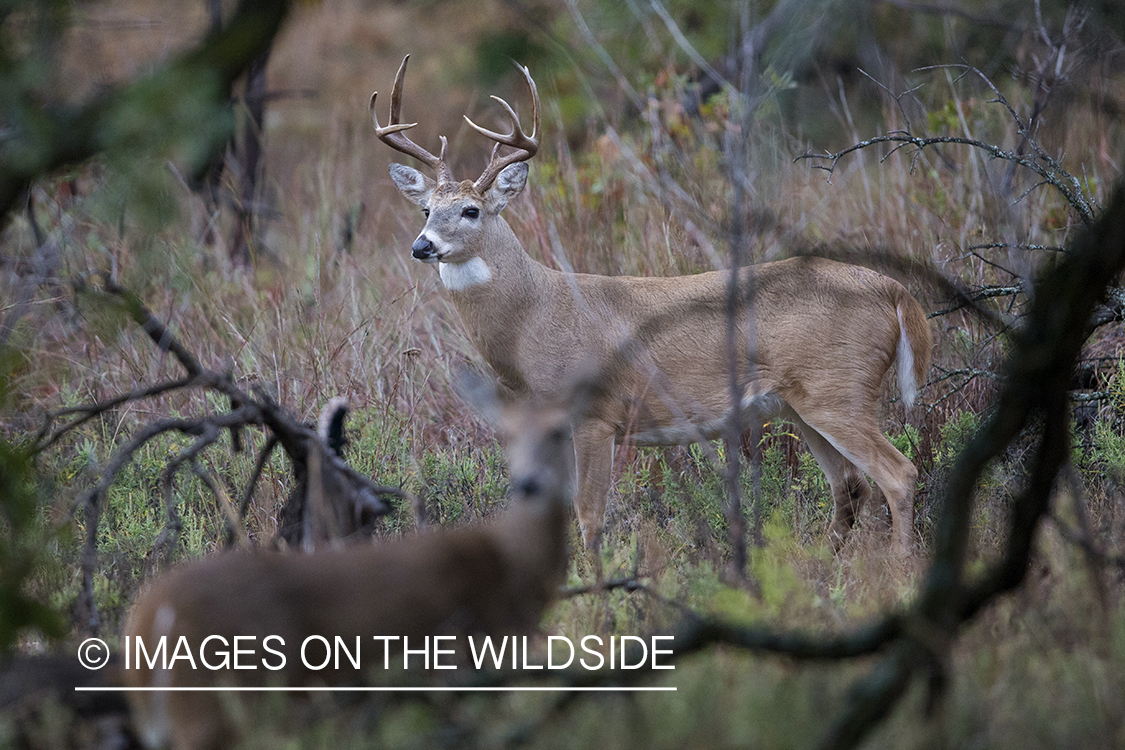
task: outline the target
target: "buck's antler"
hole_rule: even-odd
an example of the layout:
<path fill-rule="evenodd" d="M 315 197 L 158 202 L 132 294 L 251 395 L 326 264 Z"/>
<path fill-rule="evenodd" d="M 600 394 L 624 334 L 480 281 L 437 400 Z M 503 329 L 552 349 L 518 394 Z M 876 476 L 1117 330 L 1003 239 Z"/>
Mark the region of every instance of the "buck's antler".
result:
<path fill-rule="evenodd" d="M 377 92 L 373 93 L 370 102 L 370 109 L 375 131 L 379 139 L 396 150 L 416 158 L 434 170 L 440 183 L 455 180 L 446 162 L 447 142 L 445 136 L 440 136 L 441 146 L 440 155 L 436 157 L 427 150 L 410 140 L 402 131 L 415 127 L 418 123 L 400 123 L 402 91 L 402 86 L 409 55 L 405 55 L 396 75 L 392 91 L 388 125 L 384 127 L 380 126 L 375 110 Z"/>
<path fill-rule="evenodd" d="M 504 100 L 496 96 L 491 96 L 505 109 L 512 123 L 512 132 L 507 135 L 488 130 L 474 123 L 466 116 L 465 120 L 473 129 L 495 142 L 488 166 L 474 184 L 474 189 L 481 194 L 493 183 L 500 171 L 511 164 L 530 159 L 537 153 L 539 146 L 537 135 L 540 129 L 541 117 L 540 102 L 536 86 L 526 66 L 517 66 L 523 74 L 531 94 L 533 113 L 533 130 L 530 136 L 524 133 L 518 117 L 512 107 Z M 508 146 L 517 150 L 500 158 L 498 153 L 501 146 Z"/>

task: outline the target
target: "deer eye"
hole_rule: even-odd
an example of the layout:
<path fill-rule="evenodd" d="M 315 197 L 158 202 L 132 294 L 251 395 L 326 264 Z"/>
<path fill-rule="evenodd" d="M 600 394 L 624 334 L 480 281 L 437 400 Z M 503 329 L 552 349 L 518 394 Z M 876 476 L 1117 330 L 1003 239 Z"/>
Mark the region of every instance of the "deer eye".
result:
<path fill-rule="evenodd" d="M 479 215 L 479 209 L 474 206 L 466 207 L 462 212 L 462 217 L 473 219 L 476 219 Z"/>
<path fill-rule="evenodd" d="M 430 215 L 430 210 L 427 208 L 423 208 L 422 211 L 425 217 L 428 218 Z"/>

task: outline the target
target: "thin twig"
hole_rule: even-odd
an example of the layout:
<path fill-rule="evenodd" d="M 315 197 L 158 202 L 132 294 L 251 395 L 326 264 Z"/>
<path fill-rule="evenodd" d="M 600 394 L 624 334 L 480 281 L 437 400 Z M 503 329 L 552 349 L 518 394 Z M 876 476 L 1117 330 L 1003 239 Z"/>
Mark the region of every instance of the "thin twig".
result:
<path fill-rule="evenodd" d="M 600 593 L 622 588 L 629 592 L 640 590 L 644 588 L 643 583 L 634 575 L 616 578 L 584 585 L 568 587 L 561 587 L 560 592 L 560 598 L 570 598 L 591 593 Z"/>
<path fill-rule="evenodd" d="M 953 306 L 929 313 L 926 317 L 930 319 L 950 314 L 960 310 L 971 304 L 999 297 L 1010 297 L 1020 294 L 1024 291 L 1022 286 L 986 286 L 975 291 L 966 298 L 959 300 Z"/>
<path fill-rule="evenodd" d="M 33 453 L 40 453 L 51 447 L 67 433 L 93 419 L 118 406 L 167 393 L 171 391 L 203 385 L 200 378 L 192 375 L 178 380 L 160 383 L 144 388 L 138 388 L 96 403 L 61 409 L 48 413 L 44 420 L 44 424 L 34 442 Z M 83 415 L 69 422 L 47 435 L 53 420 L 73 414 Z"/>
<path fill-rule="evenodd" d="M 968 246 L 966 249 L 971 251 L 975 250 L 1001 248 L 1004 249 L 1013 249 L 1037 251 L 1066 252 L 1066 248 L 1062 246 L 1052 246 L 1028 243 L 991 242 Z"/>

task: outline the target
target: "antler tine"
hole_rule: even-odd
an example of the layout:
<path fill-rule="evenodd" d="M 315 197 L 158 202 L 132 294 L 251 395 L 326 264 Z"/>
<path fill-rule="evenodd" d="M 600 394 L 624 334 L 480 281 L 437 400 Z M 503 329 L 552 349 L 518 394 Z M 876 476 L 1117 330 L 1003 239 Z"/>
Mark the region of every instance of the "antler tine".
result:
<path fill-rule="evenodd" d="M 401 132 L 414 127 L 418 123 L 400 123 L 403 83 L 409 57 L 409 53 L 404 58 L 396 74 L 391 94 L 389 120 L 387 126 L 380 126 L 376 112 L 376 102 L 377 92 L 373 93 L 370 102 L 370 109 L 375 131 L 378 138 L 396 150 L 416 158 L 436 171 L 439 181 L 452 180 L 452 175 L 445 162 L 446 150 L 446 139 L 441 137 L 442 147 L 439 157 L 434 155 L 405 136 Z"/>
<path fill-rule="evenodd" d="M 482 127 L 473 122 L 466 116 L 465 119 L 469 126 L 495 143 L 488 166 L 474 184 L 476 190 L 481 193 L 488 188 L 503 169 L 512 164 L 530 159 L 537 153 L 539 146 L 538 134 L 541 126 L 541 107 L 536 85 L 527 67 L 516 65 L 523 75 L 531 94 L 533 126 L 532 133 L 528 136 L 523 130 L 516 112 L 504 99 L 496 96 L 491 97 L 503 107 L 512 125 L 512 133 L 502 134 Z M 503 145 L 516 149 L 513 153 L 499 158 L 499 148 Z"/>
<path fill-rule="evenodd" d="M 396 73 L 392 89 L 390 108 L 390 122 L 398 122 L 401 115 L 401 111 L 402 93 L 406 68 L 410 55 L 406 54 Z"/>

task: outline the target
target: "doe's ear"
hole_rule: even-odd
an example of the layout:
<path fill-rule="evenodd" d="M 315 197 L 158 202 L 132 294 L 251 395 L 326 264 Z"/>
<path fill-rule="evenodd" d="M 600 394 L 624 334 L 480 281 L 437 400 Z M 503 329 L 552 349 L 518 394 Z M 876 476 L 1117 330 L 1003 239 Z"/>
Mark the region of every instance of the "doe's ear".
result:
<path fill-rule="evenodd" d="M 456 389 L 481 415 L 487 422 L 495 428 L 499 426 L 503 412 L 503 406 L 495 383 L 480 373 L 472 370 L 462 370 L 457 377 Z"/>
<path fill-rule="evenodd" d="M 404 197 L 416 204 L 421 205 L 427 204 L 436 186 L 435 181 L 413 168 L 402 164 L 392 163 L 389 167 L 390 176 Z"/>
<path fill-rule="evenodd" d="M 598 409 L 609 396 L 602 372 L 590 367 L 579 368 L 579 372 L 566 391 L 566 401 L 570 417 L 574 424 L 579 424 Z"/>
<path fill-rule="evenodd" d="M 491 215 L 499 214 L 509 202 L 520 194 L 526 185 L 528 173 L 528 165 L 524 162 L 518 162 L 503 169 L 496 178 L 494 183 L 487 192 L 486 199 L 486 209 Z"/>

